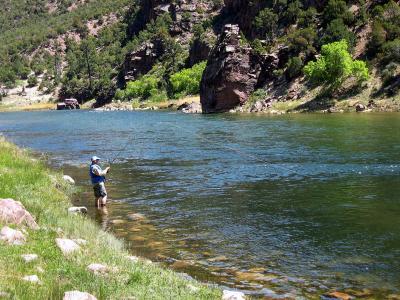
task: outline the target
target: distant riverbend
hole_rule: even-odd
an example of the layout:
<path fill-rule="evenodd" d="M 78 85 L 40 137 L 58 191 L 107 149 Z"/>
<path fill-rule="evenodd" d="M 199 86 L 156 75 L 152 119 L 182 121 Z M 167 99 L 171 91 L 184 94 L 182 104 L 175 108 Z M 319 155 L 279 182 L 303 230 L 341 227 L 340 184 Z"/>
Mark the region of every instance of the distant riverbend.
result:
<path fill-rule="evenodd" d="M 400 292 L 400 281 L 400 115 L 395 113 L 341 114 L 304 114 L 269 116 L 231 114 L 215 115 L 190 115 L 164 111 L 111 112 L 79 111 L 6 112 L 0 114 L 0 132 L 18 145 L 48 153 L 51 165 L 62 168 L 83 187 L 83 192 L 77 196 L 77 203 L 89 206 L 89 212 L 103 226 L 128 242 L 133 253 L 162 263 L 201 280 L 213 282 L 259 296 L 284 295 L 312 298 L 332 290 L 344 291 L 353 295 L 363 292 L 375 299 Z M 105 166 L 109 158 L 112 162 L 108 185 L 111 201 L 106 215 L 95 211 L 87 171 L 88 160 L 93 153 L 101 157 Z"/>

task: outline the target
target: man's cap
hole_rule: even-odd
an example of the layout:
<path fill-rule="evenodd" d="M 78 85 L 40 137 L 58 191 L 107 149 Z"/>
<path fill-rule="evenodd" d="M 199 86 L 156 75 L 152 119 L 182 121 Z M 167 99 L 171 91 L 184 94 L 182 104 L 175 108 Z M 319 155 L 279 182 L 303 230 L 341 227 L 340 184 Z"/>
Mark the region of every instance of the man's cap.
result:
<path fill-rule="evenodd" d="M 92 161 L 100 160 L 100 158 L 96 156 L 92 156 L 91 158 L 91 162 Z"/>

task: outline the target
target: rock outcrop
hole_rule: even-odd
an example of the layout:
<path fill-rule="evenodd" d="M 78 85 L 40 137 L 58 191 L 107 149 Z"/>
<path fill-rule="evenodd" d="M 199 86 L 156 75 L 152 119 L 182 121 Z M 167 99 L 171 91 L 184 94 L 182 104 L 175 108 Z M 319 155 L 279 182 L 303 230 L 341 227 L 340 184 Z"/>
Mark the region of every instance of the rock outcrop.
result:
<path fill-rule="evenodd" d="M 227 111 L 239 105 L 243 105 L 247 100 L 256 87 L 261 70 L 261 61 L 258 55 L 255 54 L 251 48 L 243 44 L 240 37 L 238 25 L 225 25 L 224 30 L 219 39 L 216 46 L 210 55 L 207 66 L 203 74 L 200 89 L 200 95 L 203 113 L 223 112 Z"/>
<path fill-rule="evenodd" d="M 0 220 L 5 223 L 14 224 L 18 225 L 25 224 L 32 229 L 38 229 L 39 227 L 35 221 L 30 213 L 24 207 L 21 202 L 10 199 L 0 199 Z"/>
<path fill-rule="evenodd" d="M 63 177 L 62 177 L 64 181 L 72 185 L 76 184 L 75 183 L 75 181 L 71 176 L 67 175 L 63 175 Z"/>
<path fill-rule="evenodd" d="M 156 38 L 144 44 L 140 48 L 133 52 L 127 54 L 125 58 L 123 69 L 124 75 L 124 80 L 129 81 L 137 79 L 141 75 L 145 74 L 150 71 L 153 66 L 156 62 L 165 52 L 165 47 L 163 39 Z"/>

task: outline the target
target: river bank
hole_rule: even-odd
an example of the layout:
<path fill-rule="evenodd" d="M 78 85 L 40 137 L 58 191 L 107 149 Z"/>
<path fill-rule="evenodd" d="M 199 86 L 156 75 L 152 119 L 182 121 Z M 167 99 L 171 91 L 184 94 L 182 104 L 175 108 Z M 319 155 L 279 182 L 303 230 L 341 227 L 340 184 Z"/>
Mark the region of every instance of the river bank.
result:
<path fill-rule="evenodd" d="M 1 275 L 0 280 L 0 292 L 8 298 L 29 299 L 61 299 L 65 292 L 76 290 L 89 293 L 100 299 L 219 299 L 222 293 L 217 289 L 208 287 L 193 280 L 188 280 L 169 270 L 163 269 L 155 264 L 130 256 L 122 242 L 110 234 L 102 231 L 94 222 L 84 216 L 68 214 L 67 210 L 70 205 L 70 197 L 74 192 L 74 188 L 62 180 L 62 174 L 48 170 L 41 161 L 32 158 L 29 151 L 21 150 L 1 137 L 0 144 L 0 198 L 11 198 L 21 202 L 33 216 L 39 226 L 38 230 L 12 225 L 8 226 L 21 230 L 27 240 L 20 246 L 1 243 L 0 252 Z M 73 239 L 80 242 L 80 250 L 65 257 L 56 244 L 55 238 Z M 101 264 L 105 267 L 100 271 L 92 272 L 88 266 L 92 264 Z M 25 262 L 21 255 L 35 254 L 33 261 Z M 3 228 L 7 224 L 0 222 Z"/>

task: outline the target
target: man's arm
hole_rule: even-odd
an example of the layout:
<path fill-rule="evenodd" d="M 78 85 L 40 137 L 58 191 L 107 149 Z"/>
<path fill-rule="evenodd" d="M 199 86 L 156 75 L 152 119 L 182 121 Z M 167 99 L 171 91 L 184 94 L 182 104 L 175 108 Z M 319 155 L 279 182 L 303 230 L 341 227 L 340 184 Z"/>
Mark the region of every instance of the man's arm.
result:
<path fill-rule="evenodd" d="M 108 172 L 110 168 L 111 167 L 108 167 L 104 170 L 103 170 L 99 168 L 94 167 L 93 169 L 93 173 L 96 175 L 101 176 L 105 176 Z"/>

